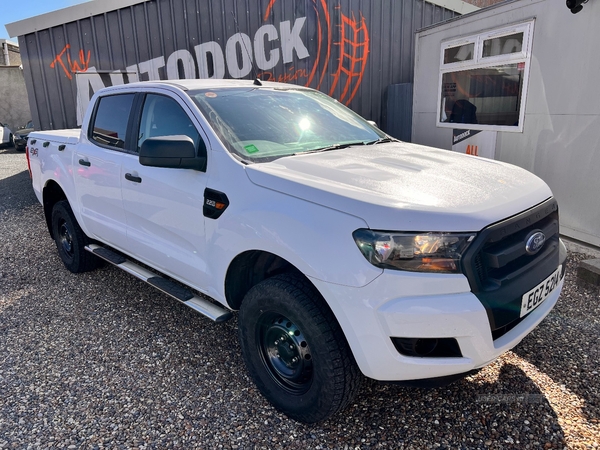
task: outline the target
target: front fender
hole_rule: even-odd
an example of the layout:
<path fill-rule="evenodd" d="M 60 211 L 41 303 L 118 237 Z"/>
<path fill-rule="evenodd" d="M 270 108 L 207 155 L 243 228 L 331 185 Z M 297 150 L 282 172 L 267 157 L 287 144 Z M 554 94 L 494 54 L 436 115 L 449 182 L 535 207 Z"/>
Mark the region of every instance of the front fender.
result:
<path fill-rule="evenodd" d="M 246 251 L 257 250 L 269 252 L 282 258 L 294 266 L 306 276 L 326 282 L 347 286 L 360 287 L 369 283 L 382 273 L 381 269 L 374 267 L 363 257 L 353 239 L 352 232 L 367 225 L 364 220 L 348 214 L 252 184 L 244 186 L 244 191 L 227 192 L 231 205 L 218 220 L 206 219 L 206 233 L 210 278 L 223 280 L 212 294 L 218 298 L 224 298 L 224 278 L 230 263 L 238 255 Z"/>

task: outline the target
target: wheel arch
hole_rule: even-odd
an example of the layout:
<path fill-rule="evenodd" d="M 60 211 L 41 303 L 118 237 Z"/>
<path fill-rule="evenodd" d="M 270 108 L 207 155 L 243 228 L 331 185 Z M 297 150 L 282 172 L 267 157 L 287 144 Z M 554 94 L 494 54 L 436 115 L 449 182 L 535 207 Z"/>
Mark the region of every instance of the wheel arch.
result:
<path fill-rule="evenodd" d="M 268 279 L 280 274 L 287 273 L 294 274 L 305 281 L 310 288 L 318 295 L 324 307 L 329 310 L 343 331 L 346 340 L 345 332 L 338 318 L 334 309 L 327 301 L 317 286 L 296 266 L 284 258 L 268 251 L 255 249 L 242 252 L 235 257 L 230 264 L 227 270 L 224 284 L 226 304 L 233 310 L 239 310 L 246 295 L 250 289 L 264 280 Z"/>
<path fill-rule="evenodd" d="M 54 239 L 52 228 L 52 212 L 55 204 L 60 201 L 64 200 L 68 200 L 66 195 L 63 190 L 58 183 L 53 180 L 49 180 L 45 186 L 43 190 L 43 205 L 45 218 L 47 227 L 51 237 Z"/>
<path fill-rule="evenodd" d="M 236 256 L 230 264 L 227 270 L 224 284 L 226 301 L 230 308 L 238 310 L 247 292 L 255 285 L 266 279 L 282 273 L 295 273 L 306 279 L 308 283 L 314 286 L 312 282 L 296 267 L 290 262 L 279 256 L 264 250 L 248 250 Z"/>

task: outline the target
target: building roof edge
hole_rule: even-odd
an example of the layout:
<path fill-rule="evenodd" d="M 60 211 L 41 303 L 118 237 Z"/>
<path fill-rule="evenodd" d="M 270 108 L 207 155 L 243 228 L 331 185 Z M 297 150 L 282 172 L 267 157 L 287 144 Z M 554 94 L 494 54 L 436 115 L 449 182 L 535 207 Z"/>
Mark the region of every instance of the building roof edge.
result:
<path fill-rule="evenodd" d="M 5 26 L 10 37 L 14 37 L 23 36 L 30 33 L 47 29 L 56 26 L 112 11 L 128 7 L 136 4 L 143 3 L 148 0 L 92 0 L 80 4 L 54 11 L 29 18 L 7 24 Z"/>
<path fill-rule="evenodd" d="M 461 0 L 423 0 L 425 1 L 455 12 L 462 15 L 470 13 L 476 11 L 482 9 L 471 4 Z"/>

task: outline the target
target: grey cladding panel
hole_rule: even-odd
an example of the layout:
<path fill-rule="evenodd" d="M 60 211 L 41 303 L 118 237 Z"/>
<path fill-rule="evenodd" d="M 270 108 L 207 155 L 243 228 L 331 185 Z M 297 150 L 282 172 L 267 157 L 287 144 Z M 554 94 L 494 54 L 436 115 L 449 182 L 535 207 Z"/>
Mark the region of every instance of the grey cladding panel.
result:
<path fill-rule="evenodd" d="M 454 16 L 453 12 L 420 0 L 159 0 L 151 0 L 24 36 L 24 69 L 36 121 L 43 130 L 78 126 L 77 106 L 79 100 L 84 108 L 96 87 L 127 81 L 120 73 L 127 70 L 137 72 L 140 80 L 188 77 L 197 77 L 201 73 L 213 76 L 252 78 L 248 59 L 253 60 L 262 78 L 311 86 L 333 96 L 362 115 L 381 124 L 385 118 L 385 96 L 388 85 L 413 82 L 414 34 L 417 29 Z M 75 72 L 86 73 L 78 89 Z M 236 15 L 239 26 L 239 36 L 232 13 Z"/>
<path fill-rule="evenodd" d="M 405 84 L 390 85 L 387 92 L 387 131 L 390 135 L 407 142 L 411 141 L 412 123 L 413 83 L 403 83 Z"/>

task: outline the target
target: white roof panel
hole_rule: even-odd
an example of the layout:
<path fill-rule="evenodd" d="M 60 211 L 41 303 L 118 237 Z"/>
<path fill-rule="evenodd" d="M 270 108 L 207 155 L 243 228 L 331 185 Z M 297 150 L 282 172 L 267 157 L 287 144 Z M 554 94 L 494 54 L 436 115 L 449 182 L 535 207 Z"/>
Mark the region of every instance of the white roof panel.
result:
<path fill-rule="evenodd" d="M 423 0 L 428 2 L 456 12 L 457 13 L 462 15 L 470 13 L 479 10 L 480 8 L 464 1 L 460 0 Z"/>

